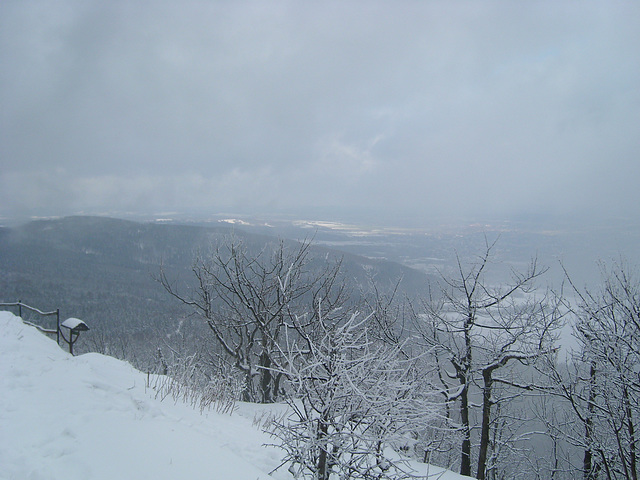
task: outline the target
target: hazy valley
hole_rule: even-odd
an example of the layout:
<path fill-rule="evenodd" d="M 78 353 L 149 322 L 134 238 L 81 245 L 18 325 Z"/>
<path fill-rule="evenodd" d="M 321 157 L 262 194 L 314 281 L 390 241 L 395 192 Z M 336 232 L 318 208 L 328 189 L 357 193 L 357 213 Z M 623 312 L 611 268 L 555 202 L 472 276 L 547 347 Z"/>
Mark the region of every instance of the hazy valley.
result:
<path fill-rule="evenodd" d="M 141 355 L 142 349 L 152 351 L 183 323 L 192 321 L 187 311 L 156 282 L 162 264 L 170 279 L 193 288 L 192 267 L 197 252 L 207 252 L 213 245 L 235 235 L 257 249 L 278 239 L 312 242 L 315 256 L 343 260 L 343 270 L 352 288 L 366 291 L 374 281 L 381 290 L 390 288 L 401 279 L 399 295 L 415 300 L 425 296 L 442 275 L 456 274 L 456 255 L 463 265 L 473 263 L 483 251 L 487 242 L 496 244 L 488 279 L 497 284 L 508 281 L 513 270 L 523 270 L 535 256 L 540 266 L 549 270 L 538 282 L 540 287 L 559 287 L 564 278 L 563 264 L 577 286 L 594 285 L 599 279 L 598 262 L 625 259 L 633 263 L 640 261 L 640 225 L 628 222 L 584 226 L 579 223 L 560 223 L 512 222 L 441 225 L 428 228 L 388 227 L 277 217 L 270 218 L 222 214 L 208 217 L 136 217 L 137 221 L 84 216 L 37 220 L 0 229 L 0 301 L 11 302 L 19 300 L 45 310 L 60 308 L 63 316 L 81 317 L 95 328 L 84 338 L 84 348 L 100 346 L 105 336 L 122 343 L 119 356 Z M 198 322 L 192 322 L 197 332 L 201 327 Z"/>

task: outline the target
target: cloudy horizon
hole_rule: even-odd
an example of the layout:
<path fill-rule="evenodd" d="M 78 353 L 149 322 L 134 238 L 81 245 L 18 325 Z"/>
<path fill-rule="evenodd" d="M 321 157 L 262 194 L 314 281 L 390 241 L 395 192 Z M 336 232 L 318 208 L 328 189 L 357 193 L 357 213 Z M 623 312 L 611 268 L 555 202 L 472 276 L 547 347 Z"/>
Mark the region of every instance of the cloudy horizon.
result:
<path fill-rule="evenodd" d="M 313 212 L 319 209 L 339 215 L 378 214 L 385 219 L 414 217 L 417 222 L 444 216 L 465 217 L 558 214 L 640 217 L 637 189 L 640 178 L 640 5 L 629 2 L 398 2 L 190 1 L 184 2 L 8 1 L 0 3 L 0 99 L 2 105 L 0 143 L 0 215 L 7 217 L 115 210 L 145 213 L 166 211 Z"/>

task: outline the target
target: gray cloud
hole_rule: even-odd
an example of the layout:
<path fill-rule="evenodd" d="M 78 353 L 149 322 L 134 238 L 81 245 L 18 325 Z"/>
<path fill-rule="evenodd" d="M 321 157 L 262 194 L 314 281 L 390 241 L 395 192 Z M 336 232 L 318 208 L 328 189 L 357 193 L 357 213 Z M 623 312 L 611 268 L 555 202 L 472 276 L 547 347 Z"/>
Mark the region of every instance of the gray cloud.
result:
<path fill-rule="evenodd" d="M 636 191 L 640 170 L 637 159 L 640 143 L 640 7 L 632 3 L 514 2 L 279 2 L 7 1 L 0 4 L 0 99 L 2 103 L 0 142 L 0 214 L 87 211 L 107 208 L 147 212 L 171 209 L 231 209 L 288 211 L 320 206 L 342 211 L 378 211 L 387 216 L 472 216 L 554 212 L 640 215 Z"/>

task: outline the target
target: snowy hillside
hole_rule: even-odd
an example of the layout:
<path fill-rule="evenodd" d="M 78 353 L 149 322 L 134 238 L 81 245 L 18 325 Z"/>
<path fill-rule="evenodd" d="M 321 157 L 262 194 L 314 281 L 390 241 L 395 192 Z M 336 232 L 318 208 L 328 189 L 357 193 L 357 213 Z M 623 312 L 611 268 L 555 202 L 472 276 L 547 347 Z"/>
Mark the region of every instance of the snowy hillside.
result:
<path fill-rule="evenodd" d="M 267 407 L 242 403 L 233 415 L 197 411 L 188 405 L 170 400 L 160 401 L 147 385 L 147 376 L 125 363 L 113 358 L 93 353 L 72 357 L 53 342 L 9 312 L 0 312 L 0 479 L 30 480 L 141 479 L 238 479 L 290 479 L 285 467 L 269 475 L 279 464 L 280 450 L 263 445 L 274 441 L 254 424 Z M 455 480 L 466 478 L 431 467 L 428 477 Z M 419 465 L 421 475 L 427 475 L 427 465 Z"/>

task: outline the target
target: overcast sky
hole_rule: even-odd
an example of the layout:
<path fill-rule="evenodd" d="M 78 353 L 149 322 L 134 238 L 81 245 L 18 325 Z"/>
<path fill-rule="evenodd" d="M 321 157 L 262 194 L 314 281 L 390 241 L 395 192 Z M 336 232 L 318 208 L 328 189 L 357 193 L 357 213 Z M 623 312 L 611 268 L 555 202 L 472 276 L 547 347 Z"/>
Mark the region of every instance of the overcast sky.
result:
<path fill-rule="evenodd" d="M 112 0 L 0 1 L 0 215 L 42 215 L 105 211 L 297 212 L 377 213 L 386 221 L 414 216 L 418 222 L 438 217 L 506 217 L 525 214 L 614 214 L 640 218 L 640 2 L 330 1 L 150 1 Z"/>

